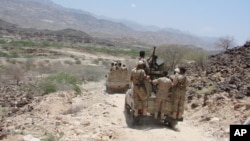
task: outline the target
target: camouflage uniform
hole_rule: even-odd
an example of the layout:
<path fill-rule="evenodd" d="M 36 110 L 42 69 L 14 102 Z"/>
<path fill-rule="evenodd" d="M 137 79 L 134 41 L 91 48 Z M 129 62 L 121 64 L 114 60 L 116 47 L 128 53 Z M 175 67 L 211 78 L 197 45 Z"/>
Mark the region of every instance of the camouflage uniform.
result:
<path fill-rule="evenodd" d="M 165 102 L 166 104 L 167 95 L 168 97 L 170 87 L 172 86 L 172 82 L 169 78 L 165 77 L 161 77 L 161 78 L 156 79 L 151 82 L 155 85 L 159 84 L 158 85 L 158 89 L 156 94 L 155 107 L 155 115 L 154 113 L 155 119 L 156 119 L 158 115 L 159 110 L 161 113 L 161 119 L 164 119 L 164 115 L 166 111 L 163 109 L 166 107 Z"/>
<path fill-rule="evenodd" d="M 189 84 L 188 80 L 186 76 L 182 74 L 177 74 L 173 79 L 173 112 L 172 117 L 176 119 L 177 118 L 182 118 L 182 117 L 184 110 L 184 106 L 185 98 L 186 88 Z"/>
<path fill-rule="evenodd" d="M 146 112 L 147 108 L 147 96 L 145 87 L 146 75 L 145 71 L 142 69 L 140 69 L 134 68 L 131 73 L 131 80 L 133 84 L 133 91 L 134 107 L 135 110 L 134 115 L 137 116 L 138 116 L 139 101 L 141 101 L 143 110 L 144 111 L 143 115 L 146 115 L 147 111 Z"/>
<path fill-rule="evenodd" d="M 145 70 L 144 68 L 146 74 L 147 73 L 148 73 L 150 69 L 149 70 L 149 65 L 147 59 L 141 57 L 140 56 L 139 61 L 142 61 L 145 65 Z"/>
<path fill-rule="evenodd" d="M 144 70 L 146 74 L 148 74 L 150 70 L 149 65 L 147 59 L 141 57 L 140 56 L 139 61 L 142 61 L 143 62 L 145 66 Z M 146 88 L 146 92 L 148 96 L 151 96 L 152 87 L 150 83 L 147 81 L 145 83 Z"/>

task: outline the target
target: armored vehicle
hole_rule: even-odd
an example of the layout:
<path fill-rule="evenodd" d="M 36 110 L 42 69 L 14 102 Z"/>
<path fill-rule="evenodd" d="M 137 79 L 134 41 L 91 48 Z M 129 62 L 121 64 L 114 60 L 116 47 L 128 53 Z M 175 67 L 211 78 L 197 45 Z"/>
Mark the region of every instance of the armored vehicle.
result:
<path fill-rule="evenodd" d="M 154 117 L 154 112 L 155 102 L 156 96 L 155 96 L 157 89 L 157 87 L 152 86 L 150 89 L 151 95 L 150 93 L 147 99 L 147 112 L 150 114 L 146 116 L 143 116 L 143 111 L 142 106 L 140 103 L 138 110 L 139 116 L 135 118 L 133 115 L 135 109 L 134 108 L 133 92 L 133 88 L 128 89 L 125 96 L 125 112 L 132 121 L 129 126 L 138 125 L 142 125 L 145 119 L 146 118 L 151 120 L 155 120 Z M 159 111 L 158 116 L 157 120 L 162 122 L 167 125 L 174 129 L 178 122 L 179 121 L 183 121 L 183 119 L 173 119 L 171 116 L 172 112 L 173 100 L 171 92 L 168 92 L 168 97 L 166 101 L 165 107 L 162 107 L 165 109 L 166 113 L 164 116 L 164 120 L 163 122 L 160 118 L 160 113 Z M 157 59 L 157 57 L 155 54 L 155 47 L 154 50 L 151 56 L 153 57 L 149 63 L 150 70 L 148 73 L 148 75 L 152 78 L 150 79 L 155 79 L 160 78 L 163 70 L 164 62 L 159 59 Z"/>
<path fill-rule="evenodd" d="M 128 89 L 130 87 L 129 74 L 127 68 L 126 69 L 125 64 L 123 64 L 120 62 L 113 62 L 114 64 L 114 66 L 110 68 L 108 75 L 106 75 L 106 92 L 109 93 L 116 93 L 114 92 L 121 93 L 125 93 Z M 119 66 L 117 65 L 121 63 L 121 66 Z"/>

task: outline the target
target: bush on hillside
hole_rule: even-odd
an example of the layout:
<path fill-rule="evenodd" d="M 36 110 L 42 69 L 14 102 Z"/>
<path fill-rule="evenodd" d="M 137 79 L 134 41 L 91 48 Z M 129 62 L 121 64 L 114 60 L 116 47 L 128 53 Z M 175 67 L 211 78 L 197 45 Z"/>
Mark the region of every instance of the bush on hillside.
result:
<path fill-rule="evenodd" d="M 43 94 L 47 94 L 58 91 L 66 91 L 73 90 L 77 93 L 75 94 L 80 94 L 81 92 L 81 90 L 79 86 L 77 85 L 80 84 L 80 83 L 75 76 L 72 75 L 67 73 L 62 72 L 54 75 L 51 75 L 46 78 L 40 82 L 39 86 Z"/>

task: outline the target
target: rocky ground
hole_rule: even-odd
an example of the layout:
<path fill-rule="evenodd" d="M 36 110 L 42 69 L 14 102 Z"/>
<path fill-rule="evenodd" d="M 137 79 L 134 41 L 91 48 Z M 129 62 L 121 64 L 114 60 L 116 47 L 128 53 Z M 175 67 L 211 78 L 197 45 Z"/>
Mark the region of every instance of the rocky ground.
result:
<path fill-rule="evenodd" d="M 242 124 L 250 115 L 250 84 L 249 86 L 250 78 L 250 46 L 248 42 L 243 46 L 234 48 L 222 53 L 216 55 L 210 56 L 205 71 L 200 70 L 193 66 L 193 64 L 189 66 L 189 75 L 191 80 L 191 85 L 187 93 L 187 113 L 186 117 L 192 121 L 194 125 L 199 126 L 203 126 L 206 131 L 214 136 L 219 137 L 228 137 L 229 133 L 229 124 Z M 191 72 L 197 72 L 195 73 L 190 73 Z"/>
<path fill-rule="evenodd" d="M 51 140 L 70 141 L 102 141 L 115 140 L 119 141 L 128 140 L 142 140 L 146 141 L 157 140 L 183 141 L 187 140 L 202 141 L 228 140 L 229 136 L 229 124 L 242 124 L 247 117 L 250 116 L 249 79 L 250 75 L 249 66 L 249 46 L 235 48 L 226 52 L 226 53 L 213 56 L 209 59 L 207 71 L 197 70 L 193 63 L 189 67 L 188 77 L 191 81 L 191 85 L 187 93 L 187 101 L 185 111 L 185 120 L 177 125 L 177 131 L 169 128 L 157 122 L 150 122 L 141 127 L 129 128 L 126 122 L 129 118 L 124 112 L 124 94 L 114 94 L 110 95 L 105 92 L 105 81 L 95 82 L 86 82 L 80 86 L 84 90 L 82 95 L 76 95 L 72 92 L 61 91 L 43 96 L 36 96 L 20 90 L 18 86 L 6 85 L 0 85 L 0 104 L 1 112 L 8 111 L 6 115 L 1 117 L 0 130 L 0 140 L 9 141 L 30 141 L 43 140 L 47 141 Z M 70 50 L 75 55 L 81 55 L 83 54 Z M 94 55 L 88 58 L 93 59 Z M 84 60 L 89 63 L 88 59 Z"/>
<path fill-rule="evenodd" d="M 149 123 L 144 126 L 129 128 L 126 122 L 126 117 L 124 113 L 124 94 L 116 94 L 108 95 L 105 91 L 104 82 L 97 83 L 89 83 L 81 86 L 89 91 L 80 96 L 76 96 L 73 94 L 60 92 L 40 97 L 34 98 L 33 102 L 28 105 L 33 107 L 33 111 L 22 113 L 24 114 L 9 117 L 3 119 L 4 126 L 8 133 L 7 138 L 2 139 L 5 141 L 10 141 L 14 140 L 18 141 L 36 139 L 46 139 L 48 140 L 54 138 L 55 140 L 60 139 L 60 141 L 104 141 L 115 140 L 119 141 L 128 140 L 142 140 L 146 141 L 167 139 L 171 141 L 180 140 L 190 140 L 190 138 L 195 141 L 209 141 L 213 139 L 213 137 L 204 134 L 200 128 L 201 127 L 194 128 L 188 121 L 178 124 L 178 131 L 173 130 L 159 123 L 155 122 Z"/>

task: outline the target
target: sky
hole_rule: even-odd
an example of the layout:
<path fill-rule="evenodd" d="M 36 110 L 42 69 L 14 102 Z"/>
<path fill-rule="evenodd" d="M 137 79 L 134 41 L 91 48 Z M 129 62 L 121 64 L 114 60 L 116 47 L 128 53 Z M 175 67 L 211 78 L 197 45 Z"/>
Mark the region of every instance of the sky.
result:
<path fill-rule="evenodd" d="M 200 36 L 217 37 L 232 36 L 235 40 L 236 44 L 240 45 L 244 44 L 246 40 L 250 40 L 250 0 L 51 0 L 55 3 L 67 8 L 81 9 L 81 10 L 89 12 L 96 15 L 109 17 L 115 19 L 123 19 L 128 20 L 139 23 L 145 25 L 152 25 L 157 26 L 163 28 L 172 28 L 191 33 Z"/>

